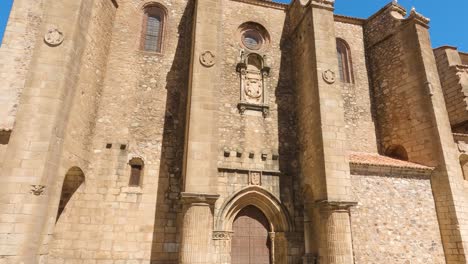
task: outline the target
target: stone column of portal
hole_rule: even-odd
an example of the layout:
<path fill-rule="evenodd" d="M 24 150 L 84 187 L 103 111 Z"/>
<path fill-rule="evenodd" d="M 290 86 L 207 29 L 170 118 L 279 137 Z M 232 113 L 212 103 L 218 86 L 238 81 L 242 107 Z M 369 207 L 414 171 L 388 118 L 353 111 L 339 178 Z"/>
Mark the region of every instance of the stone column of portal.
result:
<path fill-rule="evenodd" d="M 205 264 L 212 263 L 212 258 L 210 253 L 211 249 L 213 218 L 213 205 L 220 195 L 206 195 L 198 194 L 182 193 L 182 200 L 184 204 L 184 214 L 180 256 L 180 264 Z"/>
<path fill-rule="evenodd" d="M 320 257 L 320 263 L 335 264 L 348 264 L 353 263 L 353 258 L 352 241 L 350 223 L 350 215 L 349 208 L 355 204 L 349 203 L 336 203 L 322 202 L 318 204 L 322 225 L 321 236 L 321 243 L 325 244 L 325 251 Z"/>
<path fill-rule="evenodd" d="M 184 202 L 184 213 L 181 230 L 182 234 L 180 258 L 178 263 L 189 264 L 209 264 L 214 263 L 214 246 L 212 240 L 213 218 L 213 205 L 217 198 L 216 191 L 218 172 L 217 168 L 218 146 L 218 129 L 217 125 L 218 95 L 217 86 L 220 82 L 220 63 L 222 55 L 219 46 L 221 29 L 221 0 L 196 0 L 193 24 L 192 55 L 187 109 L 186 140 L 183 175 L 184 179 L 182 198 Z"/>

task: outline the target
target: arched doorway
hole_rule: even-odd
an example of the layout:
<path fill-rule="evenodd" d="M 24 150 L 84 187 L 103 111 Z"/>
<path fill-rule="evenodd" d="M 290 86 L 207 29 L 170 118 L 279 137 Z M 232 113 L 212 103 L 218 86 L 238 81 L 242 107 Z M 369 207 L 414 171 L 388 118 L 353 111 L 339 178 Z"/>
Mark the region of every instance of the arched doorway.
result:
<path fill-rule="evenodd" d="M 247 206 L 238 213 L 233 223 L 233 231 L 231 255 L 231 264 L 270 264 L 271 254 L 271 242 L 269 236 L 270 229 L 268 220 L 262 212 L 256 206 Z"/>

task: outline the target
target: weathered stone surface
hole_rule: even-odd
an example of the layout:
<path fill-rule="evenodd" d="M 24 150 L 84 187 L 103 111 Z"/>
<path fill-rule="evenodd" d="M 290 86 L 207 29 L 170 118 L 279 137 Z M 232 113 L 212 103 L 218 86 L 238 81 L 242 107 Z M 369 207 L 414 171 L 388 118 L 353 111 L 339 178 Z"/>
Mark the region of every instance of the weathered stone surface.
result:
<path fill-rule="evenodd" d="M 431 50 L 426 18 L 414 11 L 406 18 L 406 10 L 392 2 L 367 20 L 333 15 L 334 0 L 293 1 L 289 6 L 265 0 L 123 0 L 33 1 L 15 0 L 0 53 L 0 263 L 212 264 L 231 264 L 233 223 L 241 209 L 255 205 L 265 217 L 271 263 L 319 263 L 332 264 L 373 263 L 465 263 L 468 246 L 468 187 L 459 162 L 467 169 L 466 96 L 468 55 L 449 46 Z M 145 40 L 157 38 L 156 51 L 145 51 Z M 337 39 L 344 44 L 347 52 L 337 51 Z M 146 28 L 161 24 L 159 31 Z"/>

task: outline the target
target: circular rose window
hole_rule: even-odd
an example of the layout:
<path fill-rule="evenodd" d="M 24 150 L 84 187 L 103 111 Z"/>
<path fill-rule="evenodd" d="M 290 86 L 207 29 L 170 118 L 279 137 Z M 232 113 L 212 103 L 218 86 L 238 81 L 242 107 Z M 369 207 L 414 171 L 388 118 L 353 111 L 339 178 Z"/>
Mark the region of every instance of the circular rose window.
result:
<path fill-rule="evenodd" d="M 252 50 L 256 50 L 260 49 L 263 43 L 263 39 L 260 33 L 260 32 L 257 31 L 252 29 L 249 29 L 244 32 L 242 36 L 242 41 L 245 47 Z"/>
<path fill-rule="evenodd" d="M 248 22 L 241 25 L 239 30 L 241 41 L 242 46 L 250 50 L 259 50 L 264 49 L 265 44 L 267 44 L 269 40 L 268 34 L 264 27 L 258 24 L 252 22 Z"/>

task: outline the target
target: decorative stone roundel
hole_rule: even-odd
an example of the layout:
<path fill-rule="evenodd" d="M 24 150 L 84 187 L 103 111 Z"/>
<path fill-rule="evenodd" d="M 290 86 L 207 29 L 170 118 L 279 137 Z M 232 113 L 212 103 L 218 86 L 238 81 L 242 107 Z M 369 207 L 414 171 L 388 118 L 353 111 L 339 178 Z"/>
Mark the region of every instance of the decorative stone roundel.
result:
<path fill-rule="evenodd" d="M 63 32 L 60 31 L 57 26 L 51 25 L 53 26 L 50 26 L 47 32 L 44 37 L 44 41 L 50 46 L 56 46 L 60 45 L 63 41 L 64 40 L 64 36 Z"/>
<path fill-rule="evenodd" d="M 332 70 L 328 69 L 329 70 L 324 71 L 322 75 L 323 78 L 325 82 L 329 84 L 333 84 L 336 80 L 336 78 L 335 74 Z"/>
<path fill-rule="evenodd" d="M 200 63 L 205 66 L 208 67 L 210 67 L 214 65 L 215 64 L 215 60 L 216 58 L 214 54 L 210 51 L 205 51 L 201 53 L 200 58 Z"/>

